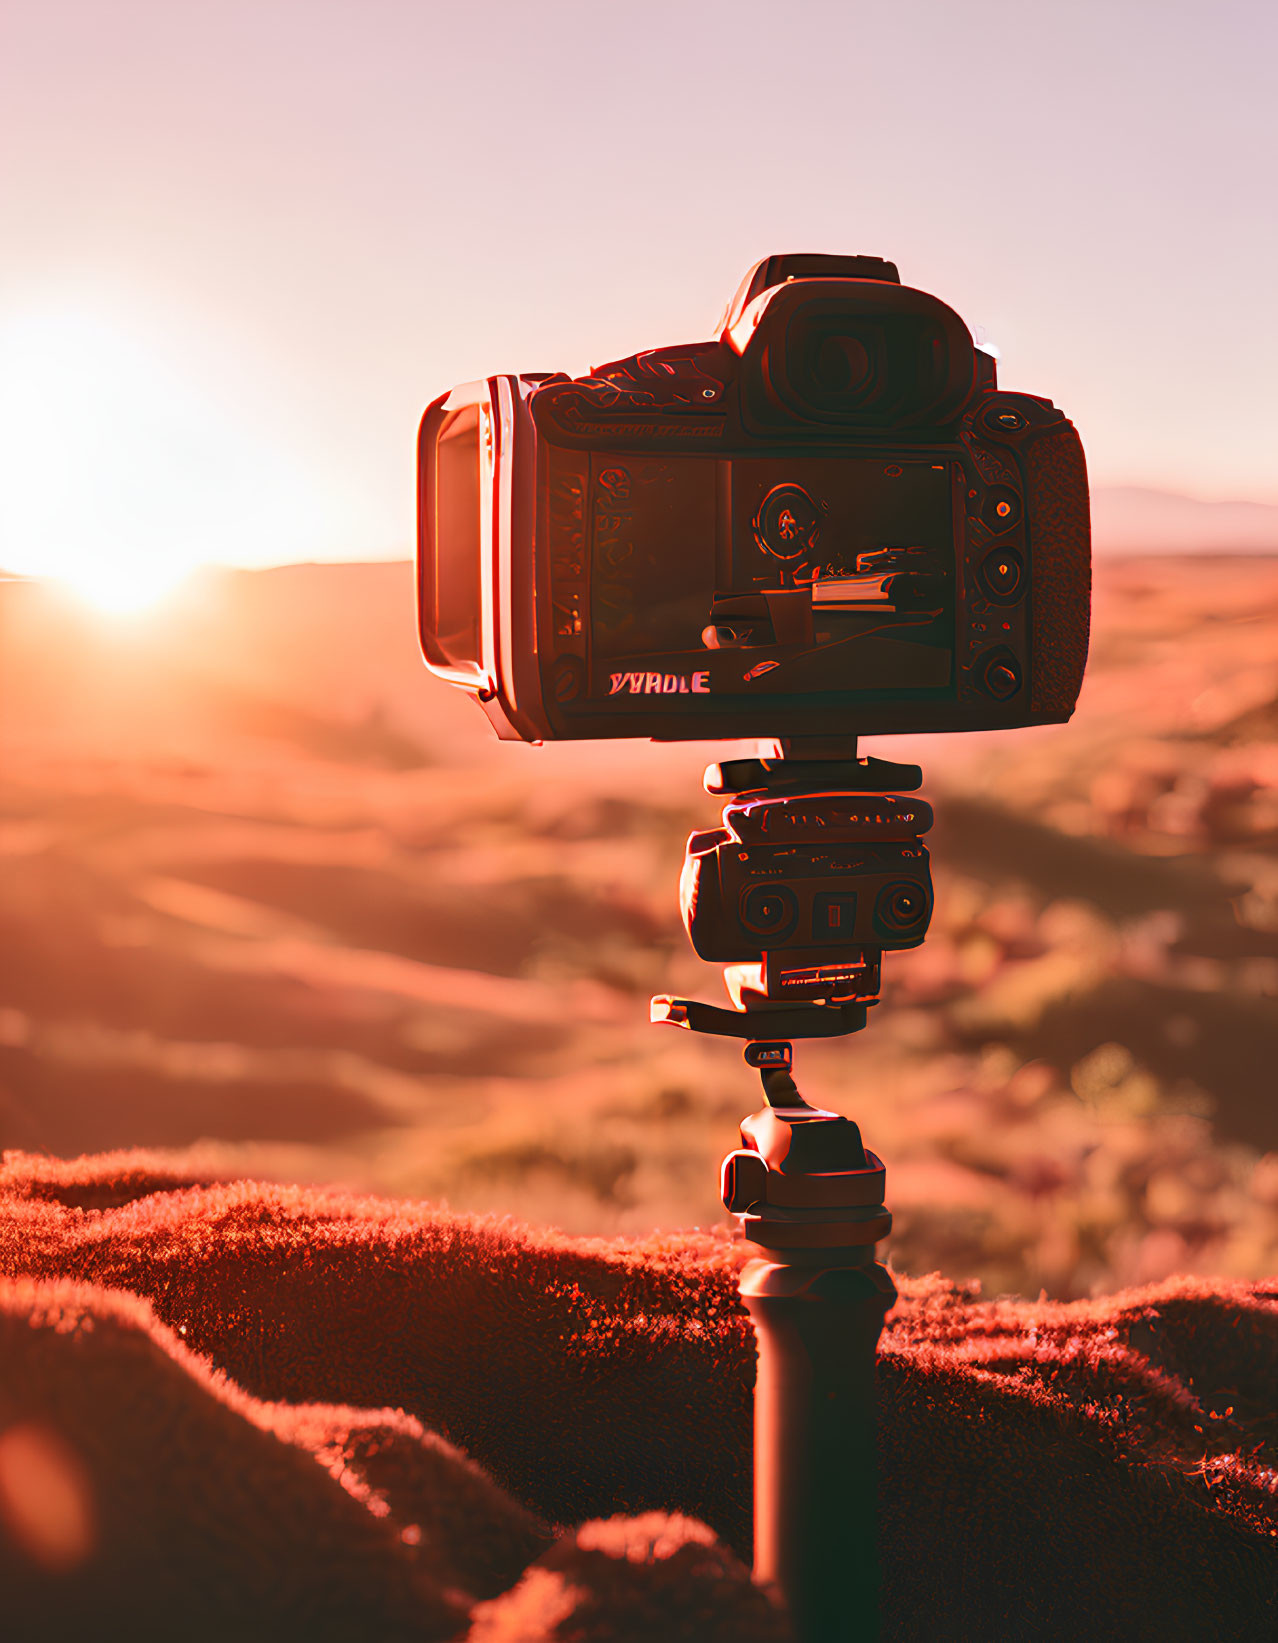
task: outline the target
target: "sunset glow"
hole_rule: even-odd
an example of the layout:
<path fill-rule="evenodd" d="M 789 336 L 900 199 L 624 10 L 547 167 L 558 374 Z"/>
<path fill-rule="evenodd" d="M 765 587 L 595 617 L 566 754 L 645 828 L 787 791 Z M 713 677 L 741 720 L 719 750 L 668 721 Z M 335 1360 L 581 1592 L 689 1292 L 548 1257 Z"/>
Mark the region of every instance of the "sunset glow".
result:
<path fill-rule="evenodd" d="M 194 567 L 145 564 L 124 563 L 84 564 L 73 571 L 61 572 L 51 579 L 64 587 L 78 601 L 105 615 L 131 617 L 150 612 L 187 581 Z"/>
<path fill-rule="evenodd" d="M 255 563 L 304 555 L 317 530 L 317 505 L 287 457 L 252 431 L 261 418 L 235 416 L 223 409 L 213 388 L 200 381 L 198 355 L 136 323 L 82 309 L 50 308 L 19 314 L 0 328 L 0 447 L 4 452 L 5 481 L 0 491 L 0 564 L 7 571 L 53 579 L 102 612 L 129 613 L 152 607 L 207 562 Z"/>

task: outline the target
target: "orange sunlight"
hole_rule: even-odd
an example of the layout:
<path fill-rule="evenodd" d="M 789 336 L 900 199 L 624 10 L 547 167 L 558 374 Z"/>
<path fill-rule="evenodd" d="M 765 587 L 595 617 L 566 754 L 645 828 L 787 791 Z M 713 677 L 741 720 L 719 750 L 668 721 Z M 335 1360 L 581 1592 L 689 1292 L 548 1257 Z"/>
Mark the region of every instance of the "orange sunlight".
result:
<path fill-rule="evenodd" d="M 73 570 L 60 573 L 51 579 L 64 588 L 78 604 L 85 605 L 104 616 L 133 618 L 151 613 L 190 578 L 195 566 L 183 564 L 130 564 L 87 562 Z"/>
<path fill-rule="evenodd" d="M 250 402 L 245 418 L 231 413 L 199 379 L 210 375 L 144 325 L 113 321 L 83 308 L 45 308 L 18 315 L 0 328 L 0 442 L 6 473 L 0 492 L 0 568 L 61 583 L 81 602 L 114 616 L 152 609 L 206 562 L 262 564 L 306 556 L 322 524 L 315 496 L 285 455 L 255 434 L 268 418 Z"/>

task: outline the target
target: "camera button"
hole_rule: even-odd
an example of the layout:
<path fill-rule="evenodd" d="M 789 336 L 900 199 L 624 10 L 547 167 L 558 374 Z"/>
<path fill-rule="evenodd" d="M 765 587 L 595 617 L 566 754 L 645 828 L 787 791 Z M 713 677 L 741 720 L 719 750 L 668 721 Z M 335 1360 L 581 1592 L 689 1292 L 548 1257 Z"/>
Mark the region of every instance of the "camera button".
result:
<path fill-rule="evenodd" d="M 1029 419 L 1024 413 L 1004 403 L 1000 405 L 996 402 L 985 407 L 980 414 L 978 423 L 997 439 L 1019 434 L 1029 427 Z"/>
<path fill-rule="evenodd" d="M 1020 691 L 1022 682 L 1020 667 L 1010 651 L 999 649 L 988 654 L 981 663 L 978 670 L 979 682 L 985 691 L 999 701 L 1008 701 Z"/>
<path fill-rule="evenodd" d="M 1010 486 L 993 486 L 980 504 L 980 518 L 993 535 L 1001 535 L 1014 527 L 1020 521 L 1022 509 L 1020 498 Z"/>
<path fill-rule="evenodd" d="M 979 568 L 979 580 L 986 594 L 997 603 L 1006 604 L 1018 600 L 1024 591 L 1025 569 L 1023 558 L 1014 548 L 996 548 L 987 554 Z"/>
<path fill-rule="evenodd" d="M 566 703 L 574 701 L 581 695 L 585 684 L 585 664 L 581 658 L 569 654 L 556 659 L 552 674 L 552 688 L 554 699 L 559 703 Z"/>

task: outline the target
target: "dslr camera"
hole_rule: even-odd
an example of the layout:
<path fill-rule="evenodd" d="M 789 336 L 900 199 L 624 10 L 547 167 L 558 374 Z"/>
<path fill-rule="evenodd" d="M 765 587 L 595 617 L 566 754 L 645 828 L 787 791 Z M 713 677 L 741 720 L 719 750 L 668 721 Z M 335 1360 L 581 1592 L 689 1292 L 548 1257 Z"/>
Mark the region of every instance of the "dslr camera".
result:
<path fill-rule="evenodd" d="M 473 692 L 504 739 L 818 737 L 992 729 L 1066 720 L 1076 701 L 1086 656 L 1091 568 L 1085 457 L 1072 424 L 1047 398 L 998 390 L 994 359 L 977 349 L 962 319 L 937 297 L 901 284 L 894 264 L 872 256 L 768 256 L 746 275 L 713 340 L 652 349 L 572 379 L 562 374 L 502 375 L 454 388 L 426 409 L 419 436 L 419 610 L 422 645 L 432 672 Z"/>

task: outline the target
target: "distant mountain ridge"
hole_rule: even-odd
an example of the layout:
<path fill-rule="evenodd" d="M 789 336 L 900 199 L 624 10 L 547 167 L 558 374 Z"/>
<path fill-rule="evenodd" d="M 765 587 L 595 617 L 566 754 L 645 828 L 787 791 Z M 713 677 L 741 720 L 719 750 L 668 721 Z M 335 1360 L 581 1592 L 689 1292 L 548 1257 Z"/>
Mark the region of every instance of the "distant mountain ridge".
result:
<path fill-rule="evenodd" d="M 1256 553 L 1278 552 L 1278 504 L 1242 500 L 1208 501 L 1144 486 L 1094 486 L 1092 493 L 1093 542 L 1099 553 L 1196 553 L 1229 552 Z"/>

